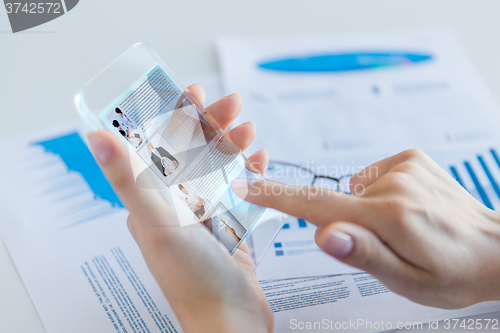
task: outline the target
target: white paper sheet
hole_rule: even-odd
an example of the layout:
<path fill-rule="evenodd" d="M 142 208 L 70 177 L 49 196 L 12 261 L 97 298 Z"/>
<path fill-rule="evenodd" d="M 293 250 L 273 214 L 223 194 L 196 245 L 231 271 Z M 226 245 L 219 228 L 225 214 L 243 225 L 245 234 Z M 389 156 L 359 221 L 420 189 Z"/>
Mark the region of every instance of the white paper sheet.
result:
<path fill-rule="evenodd" d="M 249 149 L 249 153 L 264 147 L 268 149 L 271 159 L 300 163 L 320 159 L 332 163 L 334 158 L 344 153 L 372 154 L 380 152 L 395 153 L 408 148 L 437 149 L 483 143 L 496 142 L 500 136 L 497 126 L 500 122 L 500 113 L 491 95 L 471 65 L 454 35 L 445 31 L 438 32 L 349 35 L 333 37 L 316 36 L 279 38 L 223 38 L 217 43 L 224 91 L 241 93 L 244 102 L 243 111 L 236 122 L 253 120 L 257 125 L 259 135 Z M 429 55 L 430 59 L 418 62 L 407 61 L 398 65 L 356 70 L 329 72 L 319 67 L 316 72 L 277 71 L 261 68 L 259 64 L 268 64 L 275 60 L 295 58 L 309 63 L 314 56 L 346 54 L 375 53 Z M 360 64 L 372 61 L 361 55 L 357 60 Z"/>
<path fill-rule="evenodd" d="M 276 333 L 295 331 L 306 332 L 333 331 L 346 332 L 371 332 L 392 331 L 398 328 L 410 327 L 417 331 L 425 324 L 448 318 L 454 318 L 492 312 L 500 310 L 500 302 L 489 302 L 475 305 L 469 308 L 457 310 L 446 310 L 423 306 L 412 302 L 390 291 L 377 280 L 368 274 L 353 274 L 355 275 L 328 276 L 306 279 L 290 279 L 261 282 L 263 288 L 274 312 L 276 321 L 275 328 Z"/>
<path fill-rule="evenodd" d="M 135 242 L 130 235 L 126 225 L 127 212 L 107 182 L 86 147 L 78 124 L 68 124 L 40 133 L 27 135 L 2 142 L 2 152 L 5 163 L 0 164 L 0 181 L 4 189 L 0 203 L 1 212 L 0 233 L 47 331 L 51 333 L 126 332 L 182 332 L 179 324 L 162 292 L 149 271 Z"/>

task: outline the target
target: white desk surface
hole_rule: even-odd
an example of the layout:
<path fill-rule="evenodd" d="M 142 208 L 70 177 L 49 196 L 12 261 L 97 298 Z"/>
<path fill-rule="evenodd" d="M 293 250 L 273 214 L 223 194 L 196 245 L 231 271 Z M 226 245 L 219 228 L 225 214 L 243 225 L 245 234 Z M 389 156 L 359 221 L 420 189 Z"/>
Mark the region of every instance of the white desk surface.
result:
<path fill-rule="evenodd" d="M 217 66 L 214 42 L 219 35 L 256 36 L 310 34 L 339 34 L 361 32 L 386 32 L 448 27 L 454 30 L 465 47 L 470 57 L 496 98 L 500 102 L 500 21 L 498 17 L 500 2 L 496 0 L 380 0 L 376 1 L 358 0 L 314 0 L 308 1 L 286 0 L 264 0 L 242 1 L 219 0 L 163 1 L 86 0 L 80 2 L 73 10 L 58 19 L 24 32 L 12 35 L 5 10 L 0 9 L 0 114 L 4 124 L 0 133 L 0 139 L 38 129 L 62 120 L 68 120 L 77 117 L 72 98 L 79 88 L 129 46 L 138 41 L 150 44 L 181 78 L 216 72 Z M 45 332 L 37 313 L 4 246 L 0 240 L 0 331 L 12 333 Z M 500 318 L 500 313 L 488 317 Z"/>

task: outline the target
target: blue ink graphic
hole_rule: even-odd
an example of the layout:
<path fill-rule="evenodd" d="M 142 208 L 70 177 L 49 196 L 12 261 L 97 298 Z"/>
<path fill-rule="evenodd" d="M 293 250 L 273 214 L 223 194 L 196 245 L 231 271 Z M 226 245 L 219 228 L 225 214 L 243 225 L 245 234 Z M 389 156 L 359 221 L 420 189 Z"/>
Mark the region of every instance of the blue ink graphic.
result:
<path fill-rule="evenodd" d="M 400 52 L 368 52 L 360 53 L 355 52 L 351 53 L 341 53 L 331 54 L 313 55 L 302 57 L 289 57 L 264 61 L 257 64 L 260 69 L 285 72 L 340 72 L 353 71 L 402 66 L 431 61 L 433 56 L 429 54 L 420 54 Z"/>
<path fill-rule="evenodd" d="M 469 162 L 465 161 L 464 164 L 477 190 L 479 195 L 485 206 L 486 206 L 491 209 L 493 209 L 493 207 L 487 195 L 479 181 L 472 167 Z"/>
<path fill-rule="evenodd" d="M 492 175 L 487 165 L 482 156 L 478 155 L 477 157 L 481 165 L 495 192 L 500 199 L 500 189 L 496 181 Z"/>
<path fill-rule="evenodd" d="M 124 208 L 122 203 L 107 180 L 94 159 L 91 153 L 81 138 L 79 134 L 75 132 L 67 135 L 44 141 L 36 142 L 32 144 L 42 146 L 46 151 L 60 156 L 67 167 L 69 172 L 75 172 L 80 173 L 96 197 L 109 202 L 114 206 Z M 60 186 L 66 186 L 64 183 Z M 60 188 L 54 188 L 55 191 Z"/>

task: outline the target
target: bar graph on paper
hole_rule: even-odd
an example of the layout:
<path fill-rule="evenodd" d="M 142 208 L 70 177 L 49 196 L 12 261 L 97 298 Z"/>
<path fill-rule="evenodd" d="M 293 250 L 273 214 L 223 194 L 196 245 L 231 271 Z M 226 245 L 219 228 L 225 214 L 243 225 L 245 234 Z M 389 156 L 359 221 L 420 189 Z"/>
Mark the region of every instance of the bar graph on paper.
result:
<path fill-rule="evenodd" d="M 79 134 L 75 131 L 31 142 L 27 148 L 27 153 L 17 161 L 21 168 L 26 168 L 26 175 L 31 183 L 33 200 L 40 202 L 49 211 L 51 219 L 60 229 L 76 226 L 80 224 L 92 221 L 106 215 L 111 214 L 124 209 L 123 205 L 97 164 L 92 155 Z"/>
<path fill-rule="evenodd" d="M 490 209 L 500 210 L 500 160 L 498 152 L 500 151 L 495 148 L 490 148 L 482 151 L 470 154 L 461 158 L 457 158 L 445 168 L 468 192 Z"/>

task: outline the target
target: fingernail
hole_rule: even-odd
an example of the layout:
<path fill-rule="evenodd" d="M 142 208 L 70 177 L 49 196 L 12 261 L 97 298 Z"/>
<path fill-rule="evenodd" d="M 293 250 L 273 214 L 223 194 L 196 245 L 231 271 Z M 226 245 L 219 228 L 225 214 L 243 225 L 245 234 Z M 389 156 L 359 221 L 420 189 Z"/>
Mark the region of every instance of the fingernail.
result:
<path fill-rule="evenodd" d="M 87 136 L 89 143 L 90 148 L 98 162 L 103 164 L 109 161 L 113 152 L 113 148 L 107 139 L 102 133 L 96 132 L 90 132 Z"/>
<path fill-rule="evenodd" d="M 254 183 L 255 182 L 254 180 L 244 179 L 236 179 L 231 182 L 231 186 L 234 193 L 238 195 L 239 197 L 244 198 L 248 195 L 249 189 Z"/>
<path fill-rule="evenodd" d="M 347 256 L 352 252 L 354 244 L 351 236 L 335 229 L 326 239 L 323 246 L 324 250 L 329 254 L 335 257 L 339 258 L 343 258 Z"/>

